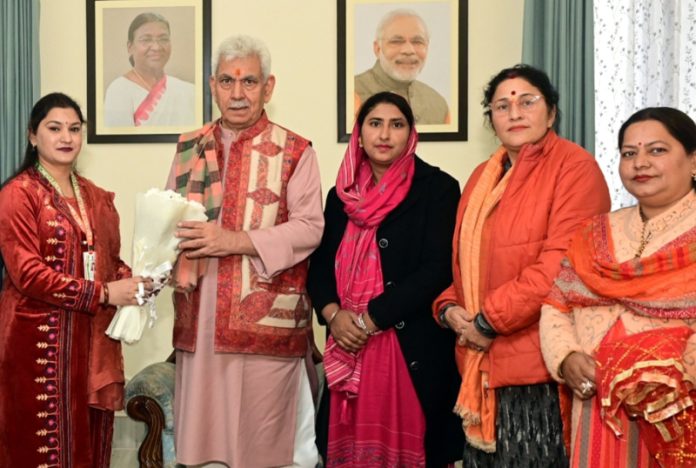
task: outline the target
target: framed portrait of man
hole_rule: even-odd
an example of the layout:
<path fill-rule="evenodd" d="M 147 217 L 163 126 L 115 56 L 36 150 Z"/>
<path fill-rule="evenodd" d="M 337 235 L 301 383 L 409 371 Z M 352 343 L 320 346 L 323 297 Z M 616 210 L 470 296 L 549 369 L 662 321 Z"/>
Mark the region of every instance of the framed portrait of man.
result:
<path fill-rule="evenodd" d="M 210 0 L 87 0 L 88 116 L 88 141 L 92 143 L 141 142 L 175 142 L 180 133 L 199 128 L 211 116 L 211 101 L 207 91 L 210 62 Z"/>
<path fill-rule="evenodd" d="M 389 91 L 402 95 L 411 104 L 420 138 L 424 141 L 444 141 L 467 140 L 467 0 L 418 0 L 410 1 L 370 0 L 338 0 L 338 142 L 348 141 L 357 112 L 362 102 L 377 92 Z"/>

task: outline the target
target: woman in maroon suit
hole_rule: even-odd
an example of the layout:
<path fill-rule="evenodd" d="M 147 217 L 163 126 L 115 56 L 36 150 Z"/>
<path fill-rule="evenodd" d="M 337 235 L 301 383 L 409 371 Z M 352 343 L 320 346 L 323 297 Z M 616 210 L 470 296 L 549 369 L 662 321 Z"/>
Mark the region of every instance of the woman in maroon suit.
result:
<path fill-rule="evenodd" d="M 150 291 L 151 283 L 138 277 L 130 278 L 130 270 L 120 259 L 119 219 L 113 203 L 113 193 L 106 192 L 74 172 L 74 163 L 81 149 L 83 117 L 79 106 L 65 94 L 53 93 L 41 98 L 33 107 L 28 128 L 29 140 L 24 162 L 16 174 L 7 181 L 0 192 L 0 250 L 7 272 L 0 295 L 0 397 L 0 457 L 0 466 L 109 467 L 114 410 L 122 409 L 124 379 L 120 343 L 107 337 L 105 331 L 118 305 L 133 304 L 139 281 Z"/>

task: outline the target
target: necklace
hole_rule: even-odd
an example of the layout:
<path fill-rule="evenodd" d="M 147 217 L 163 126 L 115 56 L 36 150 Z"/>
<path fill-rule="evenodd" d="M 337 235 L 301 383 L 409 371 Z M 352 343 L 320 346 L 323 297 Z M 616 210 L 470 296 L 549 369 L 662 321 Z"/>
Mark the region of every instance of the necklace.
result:
<path fill-rule="evenodd" d="M 652 232 L 647 230 L 648 220 L 644 214 L 642 208 L 639 207 L 639 214 L 641 219 L 643 223 L 640 243 L 637 250 L 635 254 L 635 258 L 639 258 L 642 254 L 646 247 L 652 236 Z"/>
<path fill-rule="evenodd" d="M 148 84 L 148 82 L 137 72 L 135 68 L 132 68 L 132 70 L 134 74 L 138 79 L 140 84 L 142 85 L 149 91 L 151 90 L 152 86 Z"/>
<path fill-rule="evenodd" d="M 665 230 L 669 227 L 673 227 L 680 222 L 687 215 L 691 212 L 696 202 L 696 198 L 693 197 L 693 192 L 690 192 L 690 195 L 685 197 L 667 212 L 664 214 L 660 214 L 650 219 L 645 215 L 641 207 L 639 205 L 639 215 L 642 222 L 641 240 L 635 254 L 635 258 L 639 258 L 643 253 L 649 242 L 658 234 Z"/>

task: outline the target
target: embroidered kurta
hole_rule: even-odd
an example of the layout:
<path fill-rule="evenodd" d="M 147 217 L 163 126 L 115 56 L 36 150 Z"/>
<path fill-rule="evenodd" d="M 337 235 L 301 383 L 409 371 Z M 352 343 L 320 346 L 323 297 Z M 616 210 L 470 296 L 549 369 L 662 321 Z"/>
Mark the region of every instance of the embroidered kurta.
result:
<path fill-rule="evenodd" d="M 175 182 L 177 191 L 188 198 L 200 201 L 206 206 L 209 219 L 215 219 L 227 230 L 248 232 L 252 241 L 273 242 L 279 261 L 293 259 L 296 252 L 305 255 L 275 271 L 255 267 L 252 262 L 253 255 L 232 255 L 218 258 L 215 351 L 293 357 L 303 357 L 307 349 L 307 328 L 311 326 L 311 313 L 305 285 L 307 264 L 306 258 L 319 243 L 324 219 L 318 212 L 306 211 L 299 213 L 292 210 L 305 206 L 322 206 L 318 179 L 301 188 L 296 186 L 294 205 L 289 204 L 290 184 L 309 144 L 306 139 L 270 122 L 263 113 L 261 118 L 252 126 L 240 132 L 227 151 L 220 146 L 221 126 L 217 123 L 207 125 L 200 130 L 181 136 L 170 176 Z M 195 352 L 200 290 L 194 289 L 190 295 L 175 291 L 174 301 L 177 314 L 174 326 L 174 346 L 178 349 Z M 263 262 L 273 261 L 261 251 L 258 256 Z"/>
<path fill-rule="evenodd" d="M 195 352 L 177 351 L 177 372 L 175 416 L 177 460 L 181 463 L 198 464 L 213 461 L 223 461 L 231 467 L 282 466 L 291 464 L 298 444 L 296 438 L 313 446 L 315 434 L 296 434 L 296 428 L 303 423 L 302 416 L 308 410 L 313 413 L 311 401 L 305 401 L 308 382 L 302 371 L 302 358 L 275 356 L 267 354 L 241 354 L 215 349 L 219 271 L 219 259 L 212 258 L 207 261 L 207 269 L 199 284 L 200 294 L 195 341 Z M 315 151 L 307 146 L 287 184 L 286 199 L 289 217 L 294 221 L 263 229 L 247 231 L 259 255 L 247 258 L 256 275 L 267 280 L 307 258 L 317 245 L 323 228 L 320 182 Z M 239 167 L 229 163 L 230 148 L 241 136 L 225 130 L 220 133 L 225 172 Z M 237 185 L 225 185 L 224 194 L 241 190 Z M 168 182 L 169 189 L 176 185 L 174 167 Z M 224 205 L 217 219 L 220 223 L 226 209 Z M 223 174 L 223 180 L 230 180 Z"/>
<path fill-rule="evenodd" d="M 0 423 L 0 467 L 109 467 L 114 411 L 123 407 L 123 367 L 119 342 L 106 337 L 105 331 L 115 311 L 113 307 L 103 307 L 98 303 L 102 284 L 131 274 L 120 258 L 119 218 L 113 203 L 113 194 L 101 190 L 85 179 L 77 178 L 94 234 L 96 257 L 96 281 L 84 280 L 82 260 L 84 236 L 70 214 L 67 203 L 77 205 L 74 199 L 64 199 L 32 168 L 8 183 L 0 193 L 0 249 L 8 272 L 0 297 Z"/>
<path fill-rule="evenodd" d="M 558 372 L 563 361 L 572 352 L 584 352 L 592 357 L 607 333 L 619 322 L 628 336 L 647 331 L 686 326 L 696 331 L 696 322 L 693 318 L 687 319 L 668 318 L 663 319 L 637 314 L 618 303 L 574 308 L 571 313 L 565 313 L 550 305 L 543 305 L 540 323 L 541 348 L 548 370 L 556 381 L 565 382 Z M 606 430 L 603 436 L 618 441 L 609 451 L 599 450 L 599 441 L 591 449 L 591 438 L 598 440 L 597 431 L 604 423 L 593 415 L 593 406 L 598 404 L 595 397 L 585 402 L 575 397 L 573 402 L 571 462 L 575 466 L 645 467 L 655 464 L 641 438 L 635 421 L 624 420 L 624 437 L 617 439 Z M 682 201 L 669 210 L 649 220 L 647 226 L 651 233 L 650 240 L 644 247 L 641 258 L 648 257 L 679 237 L 691 242 L 696 241 L 696 196 L 691 191 Z M 638 208 L 634 206 L 611 213 L 608 218 L 608 230 L 601 239 L 601 253 L 610 255 L 619 263 L 627 262 L 635 257 L 641 243 L 643 225 Z M 692 334 L 688 341 L 682 360 L 686 373 L 696 379 L 696 334 Z M 675 284 L 675 291 L 686 290 L 692 286 Z M 696 459 L 691 459 L 690 463 L 695 463 Z"/>

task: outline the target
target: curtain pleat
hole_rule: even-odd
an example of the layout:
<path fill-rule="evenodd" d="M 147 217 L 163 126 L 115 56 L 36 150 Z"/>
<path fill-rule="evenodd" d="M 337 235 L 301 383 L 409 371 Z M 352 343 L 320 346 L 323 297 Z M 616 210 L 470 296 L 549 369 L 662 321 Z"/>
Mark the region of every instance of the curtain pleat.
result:
<path fill-rule="evenodd" d="M 560 96 L 559 107 L 561 118 L 557 126 L 558 133 L 582 146 L 592 153 L 594 152 L 594 65 L 593 42 L 593 0 L 525 0 L 525 7 L 523 25 L 523 62 L 546 71 L 552 82 L 557 87 Z"/>
<path fill-rule="evenodd" d="M 0 44 L 2 73 L 0 73 L 0 107 L 3 115 L 0 121 L 0 184 L 12 175 L 22 161 L 26 142 L 26 127 L 33 103 L 38 99 L 40 92 L 39 19 L 39 0 L 2 0 L 0 4 L 0 29 L 2 33 L 2 40 Z M 0 287 L 2 286 L 4 265 L 0 255 Z"/>
<path fill-rule="evenodd" d="M 2 118 L 0 122 L 0 182 L 11 176 L 22 161 L 26 143 L 26 127 L 33 103 L 39 98 L 40 92 L 39 22 L 39 0 L 24 0 L 20 1 L 0 1 L 0 27 L 2 31 L 2 40 L 0 45 L 2 69 L 0 76 L 0 98 L 2 110 Z"/>

